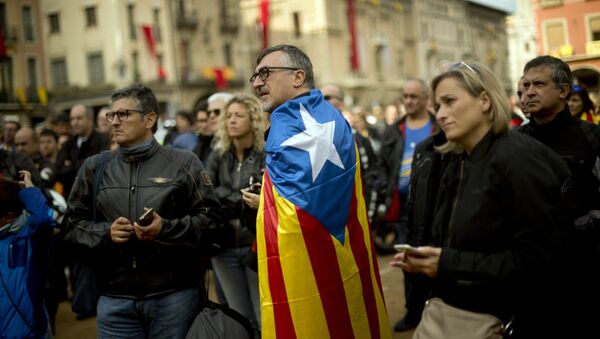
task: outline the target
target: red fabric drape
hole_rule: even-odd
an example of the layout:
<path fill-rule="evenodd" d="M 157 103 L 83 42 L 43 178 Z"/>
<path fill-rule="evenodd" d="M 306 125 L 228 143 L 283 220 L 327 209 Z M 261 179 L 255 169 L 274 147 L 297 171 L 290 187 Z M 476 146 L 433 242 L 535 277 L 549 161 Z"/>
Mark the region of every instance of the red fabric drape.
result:
<path fill-rule="evenodd" d="M 260 17 L 259 21 L 261 29 L 262 37 L 262 45 L 263 49 L 268 47 L 269 19 L 269 0 L 260 0 L 259 8 L 260 6 Z"/>
<path fill-rule="evenodd" d="M 360 66 L 359 60 L 357 43 L 356 24 L 355 19 L 354 0 L 347 0 L 348 6 L 348 12 L 347 10 L 348 17 L 348 21 L 349 29 L 351 37 L 351 56 L 350 54 L 351 62 L 351 66 L 352 70 L 359 70 Z"/>
<path fill-rule="evenodd" d="M 147 45 L 152 57 L 157 60 L 158 67 L 157 72 L 158 70 L 158 78 L 162 80 L 166 78 L 166 71 L 160 63 L 158 57 L 156 50 L 156 46 L 155 41 L 153 34 L 153 27 L 150 25 L 143 25 L 142 28 Z"/>
<path fill-rule="evenodd" d="M 214 69 L 215 75 L 215 84 L 217 89 L 222 90 L 226 89 L 228 87 L 228 83 L 226 77 L 225 79 L 224 70 L 221 68 L 216 68 Z"/>
<path fill-rule="evenodd" d="M 1 27 L 0 28 L 0 59 L 3 59 L 7 57 L 7 50 L 5 44 L 4 37 L 4 33 Z"/>

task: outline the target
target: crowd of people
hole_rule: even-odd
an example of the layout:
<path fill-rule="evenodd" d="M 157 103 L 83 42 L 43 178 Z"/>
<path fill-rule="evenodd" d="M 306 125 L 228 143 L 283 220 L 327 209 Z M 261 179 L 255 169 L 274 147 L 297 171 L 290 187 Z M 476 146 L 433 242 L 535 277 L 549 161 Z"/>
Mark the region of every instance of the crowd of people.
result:
<path fill-rule="evenodd" d="M 290 330 L 300 337 L 307 334 L 289 323 L 302 319 L 274 285 L 277 274 L 291 274 L 288 264 L 273 262 L 298 253 L 273 252 L 277 237 L 296 232 L 287 227 L 290 206 L 277 202 L 280 195 L 297 206 L 293 221 L 300 224 L 300 236 L 313 237 L 312 226 L 300 212 L 309 211 L 315 192 L 326 186 L 307 186 L 306 191 L 292 191 L 303 185 L 303 169 L 292 164 L 288 171 L 280 163 L 287 161 L 281 148 L 292 148 L 309 152 L 309 184 L 318 183 L 319 174 L 347 168 L 353 156 L 340 156 L 337 147 L 323 147 L 342 140 L 334 122 L 323 121 L 330 113 L 345 118 L 360 165 L 362 197 L 347 197 L 362 219 L 361 205 L 379 255 L 392 253 L 394 244 L 401 244 L 390 265 L 403 269 L 406 311 L 391 329 L 398 332 L 416 329 L 415 338 L 479 336 L 455 331 L 459 321 L 449 316 L 444 324 L 435 314 L 442 307 L 494 316 L 494 334 L 517 338 L 595 337 L 600 333 L 600 312 L 594 306 L 600 298 L 595 270 L 600 265 L 600 121 L 594 98 L 581 84 L 575 83 L 569 67 L 560 59 L 541 55 L 526 64 L 518 85 L 517 102 L 511 105 L 499 78 L 483 64 L 459 61 L 445 66 L 430 84 L 414 77 L 405 81 L 399 101 L 371 110 L 348 106 L 341 86 L 324 83 L 317 91 L 310 59 L 299 49 L 285 44 L 264 50 L 250 79 L 255 94 L 214 93 L 189 111 L 177 111 L 173 128 L 167 129 L 152 88 L 138 84 L 116 90 L 98 112 L 82 104 L 74 105 L 68 113 L 50 117 L 44 126 L 30 127 L 0 116 L 0 306 L 10 312 L 0 320 L 0 337 L 49 337 L 54 331 L 58 304 L 74 293 L 73 310 L 80 310 L 80 317 L 97 316 L 98 337 L 184 338 L 196 316 L 208 304 L 204 279 L 206 269 L 214 270 L 218 300 L 249 320 L 256 338 L 280 336 Z M 326 333 L 370 333 L 370 337 L 390 337 L 387 322 L 373 320 L 386 311 L 365 306 L 367 324 L 333 321 L 323 298 Z M 341 212 L 333 209 L 325 216 L 313 215 L 341 244 L 345 236 L 355 238 L 346 206 L 342 222 L 332 220 Z M 285 115 L 292 113 L 308 131 L 274 146 L 282 128 L 298 129 L 298 123 Z M 375 304 L 384 299 L 375 282 L 370 293 Z M 335 293 L 331 286 L 322 289 L 316 272 L 315 279 L 321 294 Z M 322 137 L 308 128 L 336 129 Z M 349 264 L 338 251 L 335 267 Z M 364 266 L 378 279 L 377 264 Z M 303 114 L 318 106 L 311 120 Z M 266 228 L 282 226 L 273 236 Z M 353 300 L 349 287 L 342 294 Z M 282 299 L 290 308 L 281 309 Z M 310 244 L 303 245 L 310 256 Z"/>

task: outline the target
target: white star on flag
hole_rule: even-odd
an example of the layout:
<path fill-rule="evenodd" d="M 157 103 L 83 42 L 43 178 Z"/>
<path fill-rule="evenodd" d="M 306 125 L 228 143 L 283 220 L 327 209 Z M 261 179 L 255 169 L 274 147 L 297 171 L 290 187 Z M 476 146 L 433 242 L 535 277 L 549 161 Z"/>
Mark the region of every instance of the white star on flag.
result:
<path fill-rule="evenodd" d="M 309 153 L 312 172 L 312 179 L 313 184 L 324 166 L 327 159 L 340 168 L 344 169 L 344 166 L 335 147 L 334 142 L 335 120 L 327 122 L 322 124 L 318 123 L 302 104 L 300 104 L 300 113 L 306 129 L 284 141 L 281 146 L 288 146 L 300 149 Z"/>

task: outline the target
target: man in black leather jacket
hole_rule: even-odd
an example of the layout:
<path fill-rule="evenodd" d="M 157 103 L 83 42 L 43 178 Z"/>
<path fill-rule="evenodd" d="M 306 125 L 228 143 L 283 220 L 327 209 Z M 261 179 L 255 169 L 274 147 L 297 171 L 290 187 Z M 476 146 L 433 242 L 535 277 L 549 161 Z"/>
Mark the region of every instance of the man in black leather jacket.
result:
<path fill-rule="evenodd" d="M 103 283 L 97 308 L 98 337 L 146 337 L 183 338 L 202 305 L 202 277 L 198 258 L 202 247 L 212 242 L 212 237 L 220 224 L 220 209 L 209 178 L 198 158 L 191 153 L 159 145 L 153 137 L 159 112 L 158 102 L 150 89 L 140 84 L 115 91 L 111 97 L 113 111 L 106 113 L 120 148 L 109 154 L 105 153 L 88 158 L 79 170 L 69 200 L 69 210 L 65 228 L 65 238 L 84 249 L 96 262 L 96 274 Z M 148 226 L 138 225 L 138 220 L 147 208 L 153 208 L 152 219 Z M 101 166 L 100 161 L 107 161 L 99 183 L 96 196 L 92 196 L 96 172 Z M 95 203 L 95 217 L 91 207 Z"/>
<path fill-rule="evenodd" d="M 569 332 L 570 337 L 586 337 L 590 334 L 600 331 L 600 314 L 596 306 L 600 299 L 596 272 L 600 264 L 599 242 L 600 222 L 600 182 L 593 172 L 595 162 L 600 153 L 600 127 L 572 117 L 567 104 L 573 82 L 573 77 L 568 65 L 561 60 L 550 56 L 540 56 L 529 61 L 524 68 L 520 100 L 531 116 L 530 123 L 516 129 L 535 138 L 556 152 L 567 164 L 571 172 L 575 204 L 575 226 L 567 236 L 568 250 L 564 251 L 569 265 L 569 273 L 565 275 L 565 290 L 574 293 L 570 298 L 572 302 L 563 311 L 567 323 L 574 332 Z"/>

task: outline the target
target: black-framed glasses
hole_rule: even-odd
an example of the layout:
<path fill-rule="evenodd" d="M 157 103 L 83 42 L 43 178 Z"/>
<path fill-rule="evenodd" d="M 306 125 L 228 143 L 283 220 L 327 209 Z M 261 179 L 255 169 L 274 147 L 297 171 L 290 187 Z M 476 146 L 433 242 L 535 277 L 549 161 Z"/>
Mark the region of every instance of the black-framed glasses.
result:
<path fill-rule="evenodd" d="M 119 121 L 125 121 L 128 119 L 130 112 L 135 112 L 143 114 L 144 112 L 139 110 L 127 109 L 126 109 L 114 112 L 108 112 L 106 113 L 106 117 L 108 122 L 113 122 L 113 121 L 117 116 Z"/>
<path fill-rule="evenodd" d="M 257 72 L 252 75 L 249 80 L 251 84 L 255 81 L 257 77 L 262 81 L 266 81 L 269 77 L 271 73 L 277 70 L 289 70 L 293 71 L 300 70 L 300 68 L 288 67 L 276 67 L 266 66 L 261 68 L 260 68 Z"/>
<path fill-rule="evenodd" d="M 330 101 L 332 99 L 336 99 L 340 101 L 343 99 L 338 96 L 330 95 L 324 95 L 324 97 L 323 97 L 326 101 Z"/>

